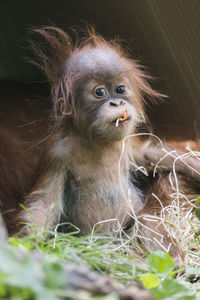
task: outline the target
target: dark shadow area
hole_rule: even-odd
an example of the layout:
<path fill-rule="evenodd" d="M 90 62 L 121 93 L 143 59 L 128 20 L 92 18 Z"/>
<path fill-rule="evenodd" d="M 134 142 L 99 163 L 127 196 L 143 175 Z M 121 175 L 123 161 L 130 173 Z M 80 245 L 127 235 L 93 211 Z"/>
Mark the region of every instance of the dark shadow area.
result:
<path fill-rule="evenodd" d="M 140 60 L 146 67 L 148 72 L 153 75 L 155 79 L 150 83 L 162 93 L 169 96 L 164 102 L 149 109 L 149 113 L 155 132 L 165 138 L 187 139 L 198 137 L 200 113 L 199 87 L 200 77 L 200 17 L 200 2 L 196 0 L 191 1 L 183 0 L 172 1 L 168 0 L 111 0 L 107 1 L 75 0 L 26 1 L 22 0 L 16 1 L 8 0 L 0 3 L 0 78 L 1 84 L 0 88 L 1 100 L 6 102 L 10 95 L 16 95 L 16 84 L 22 96 L 24 89 L 31 95 L 36 92 L 49 95 L 49 89 L 44 77 L 38 70 L 26 61 L 25 57 L 31 58 L 31 53 L 27 41 L 30 36 L 28 30 L 33 27 L 51 24 L 57 25 L 69 32 L 76 29 L 80 32 L 84 21 L 94 25 L 97 31 L 108 39 L 118 36 L 123 39 L 122 44 L 129 48 L 132 57 Z"/>

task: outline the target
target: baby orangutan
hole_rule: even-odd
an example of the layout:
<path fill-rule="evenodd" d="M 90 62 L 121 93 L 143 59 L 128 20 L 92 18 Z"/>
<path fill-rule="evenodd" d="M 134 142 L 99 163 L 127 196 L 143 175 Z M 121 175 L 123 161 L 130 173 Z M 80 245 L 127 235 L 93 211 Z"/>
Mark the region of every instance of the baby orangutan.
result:
<path fill-rule="evenodd" d="M 129 58 L 120 48 L 118 44 L 105 41 L 102 37 L 90 32 L 89 37 L 74 48 L 67 34 L 58 28 L 50 27 L 45 27 L 37 30 L 49 45 L 48 54 L 34 43 L 33 45 L 40 60 L 40 68 L 44 71 L 50 82 L 52 89 L 53 113 L 55 124 L 51 138 L 41 159 L 38 170 L 37 179 L 30 194 L 26 197 L 25 206 L 29 212 L 21 211 L 17 214 L 14 223 L 25 222 L 33 223 L 39 231 L 45 225 L 48 229 L 60 222 L 70 222 L 79 228 L 81 234 L 89 234 L 97 223 L 95 228 L 105 232 L 116 230 L 119 224 L 126 227 L 130 220 L 130 211 L 133 210 L 135 215 L 145 212 L 144 206 L 153 211 L 154 207 L 148 201 L 155 184 L 157 190 L 159 185 L 159 178 L 151 176 L 145 178 L 145 183 L 134 166 L 142 165 L 152 173 L 151 162 L 156 163 L 163 154 L 159 147 L 154 146 L 144 147 L 138 137 L 134 135 L 141 123 L 146 123 L 144 104 L 144 99 L 151 99 L 161 96 L 149 86 L 146 80 L 148 77 L 137 62 Z M 165 175 L 172 170 L 172 158 L 163 162 Z M 126 140 L 126 145 L 122 156 L 122 142 L 129 134 L 133 136 Z M 180 172 L 184 172 L 185 166 L 180 164 Z"/>
<path fill-rule="evenodd" d="M 26 206 L 34 219 L 34 223 L 38 228 L 44 226 L 48 221 L 48 228 L 57 222 L 68 221 L 80 228 L 82 234 L 87 234 L 91 232 L 95 224 L 101 221 L 111 219 L 117 219 L 120 224 L 124 223 L 127 218 L 128 207 L 125 200 L 129 194 L 129 198 L 133 199 L 135 212 L 139 212 L 143 205 L 143 197 L 130 178 L 130 158 L 134 160 L 135 145 L 131 140 L 126 147 L 124 156 L 121 162 L 121 172 L 119 181 L 118 167 L 121 150 L 122 141 L 126 136 L 135 132 L 138 125 L 144 121 L 145 115 L 142 102 L 142 94 L 147 93 L 150 97 L 159 96 L 145 83 L 145 76 L 135 61 L 129 60 L 120 49 L 107 42 L 102 38 L 92 33 L 89 38 L 78 47 L 72 49 L 72 43 L 64 32 L 55 28 L 45 28 L 37 31 L 44 36 L 54 50 L 52 58 L 46 57 L 44 53 L 38 52 L 42 57 L 43 66 L 52 84 L 52 97 L 56 122 L 56 129 L 49 146 L 41 161 L 41 167 L 38 174 L 38 179 L 31 193 L 26 200 Z M 116 228 L 117 222 L 110 222 L 101 225 L 103 231 L 111 231 Z M 31 217 L 23 212 L 20 219 L 26 221 L 31 221 Z M 47 221 L 47 213 L 51 207 L 51 215 Z"/>

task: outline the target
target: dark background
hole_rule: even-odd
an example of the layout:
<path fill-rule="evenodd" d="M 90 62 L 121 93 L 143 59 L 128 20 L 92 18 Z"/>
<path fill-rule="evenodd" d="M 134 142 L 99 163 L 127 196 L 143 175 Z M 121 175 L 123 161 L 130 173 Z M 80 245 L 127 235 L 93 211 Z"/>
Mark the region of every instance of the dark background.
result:
<path fill-rule="evenodd" d="M 194 0 L 92 0 L 33 0 L 20 0 L 14 1 L 9 0 L 0 2 L 0 97 L 2 101 L 6 101 L 6 96 L 10 93 L 19 93 L 19 90 L 26 90 L 30 85 L 32 90 L 40 90 L 45 80 L 40 72 L 26 61 L 23 57 L 31 57 L 31 53 L 27 47 L 28 29 L 40 25 L 47 25 L 52 22 L 66 30 L 77 25 L 81 26 L 83 20 L 93 24 L 98 32 L 109 38 L 118 36 L 124 40 L 128 46 L 133 57 L 138 58 L 155 78 L 152 83 L 155 88 L 169 96 L 163 103 L 154 107 L 150 114 L 156 132 L 165 137 L 186 138 L 198 137 L 200 114 L 200 17 L 200 0 Z"/>

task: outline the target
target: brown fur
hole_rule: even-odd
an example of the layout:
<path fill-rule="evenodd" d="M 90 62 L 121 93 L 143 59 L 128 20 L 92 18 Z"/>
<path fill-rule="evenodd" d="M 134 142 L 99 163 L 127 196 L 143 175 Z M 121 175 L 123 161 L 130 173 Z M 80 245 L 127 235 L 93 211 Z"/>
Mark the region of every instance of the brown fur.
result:
<path fill-rule="evenodd" d="M 16 216 L 16 209 L 19 205 L 26 194 L 30 192 L 35 180 L 35 171 L 37 167 L 39 159 L 45 147 L 45 142 L 49 134 L 48 130 L 49 116 L 49 104 L 45 100 L 32 98 L 33 92 L 28 90 L 23 92 L 18 88 L 1 85 L 0 106 L 0 189 L 0 210 L 6 223 L 10 223 L 12 216 Z M 9 227 L 9 231 L 15 232 L 13 230 Z"/>
<path fill-rule="evenodd" d="M 111 231 L 116 229 L 118 221 L 122 226 L 128 222 L 129 203 L 127 200 L 131 199 L 131 204 L 136 214 L 143 213 L 154 213 L 159 212 L 160 208 L 151 196 L 152 192 L 158 191 L 165 205 L 170 201 L 168 196 L 169 192 L 169 186 L 164 175 L 158 180 L 146 178 L 147 184 L 142 185 L 132 164 L 143 165 L 152 172 L 152 162 L 156 163 L 164 154 L 158 146 L 150 146 L 147 142 L 144 147 L 136 136 L 127 140 L 123 156 L 121 154 L 123 139 L 130 134 L 135 134 L 139 125 L 147 122 L 144 105 L 146 100 L 160 97 L 161 95 L 152 89 L 147 82 L 149 78 L 136 61 L 131 59 L 115 42 L 108 42 L 90 30 L 87 37 L 74 46 L 71 39 L 60 29 L 51 27 L 34 30 L 41 35 L 46 44 L 46 49 L 41 48 L 40 43 L 32 42 L 38 60 L 35 64 L 44 71 L 51 85 L 51 96 L 53 104 L 53 113 L 54 129 L 44 149 L 35 177 L 36 179 L 31 191 L 24 202 L 30 214 L 23 211 L 15 211 L 15 216 L 8 225 L 11 233 L 20 230 L 16 225 L 20 222 L 32 222 L 40 231 L 43 226 L 50 228 L 58 222 L 71 222 L 80 228 L 82 234 L 87 234 L 93 229 L 96 223 L 109 219 L 117 219 L 102 224 L 101 231 Z M 33 167 L 32 160 L 30 165 L 23 162 L 25 153 L 22 148 L 18 156 L 13 153 L 7 159 L 15 163 L 15 175 L 21 165 L 23 172 L 16 177 L 21 179 L 17 185 L 23 189 L 24 177 L 30 173 L 27 169 Z M 172 171 L 173 157 L 169 158 L 162 162 L 163 167 L 158 169 L 163 174 Z M 0 180 L 0 186 L 2 190 L 1 198 L 5 209 L 7 207 L 6 201 L 10 202 L 10 196 L 3 187 L 4 183 Z M 116 119 L 121 118 L 123 109 L 127 110 L 129 119 L 126 123 L 122 122 L 116 127 Z M 2 172 L 6 174 L 6 180 L 13 190 L 12 184 L 15 180 L 6 168 L 2 168 Z M 107 88 L 107 94 L 103 97 L 98 98 L 96 92 L 98 86 Z M 177 171 L 186 176 L 187 172 L 185 165 L 179 162 Z M 125 94 L 117 94 L 116 87 L 121 85 L 125 86 Z M 196 159 L 190 159 L 191 164 L 196 165 Z M 20 195 L 27 193 L 28 189 L 24 188 Z M 179 250 L 175 247 L 172 251 L 174 253 Z M 119 161 L 121 156 L 120 172 L 119 174 Z M 3 162 L 4 152 L 0 158 Z M 161 227 L 157 230 L 163 231 Z"/>

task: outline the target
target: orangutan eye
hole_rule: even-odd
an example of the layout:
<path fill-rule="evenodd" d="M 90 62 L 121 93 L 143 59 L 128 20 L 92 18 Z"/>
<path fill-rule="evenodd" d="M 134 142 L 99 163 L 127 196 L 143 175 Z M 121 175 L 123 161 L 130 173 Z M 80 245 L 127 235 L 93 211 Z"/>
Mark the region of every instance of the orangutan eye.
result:
<path fill-rule="evenodd" d="M 120 85 L 116 87 L 116 93 L 120 94 L 124 94 L 126 91 L 126 87 L 124 85 Z"/>
<path fill-rule="evenodd" d="M 98 87 L 95 91 L 95 96 L 99 97 L 103 97 L 106 96 L 107 92 L 105 88 L 101 87 L 99 89 Z"/>

